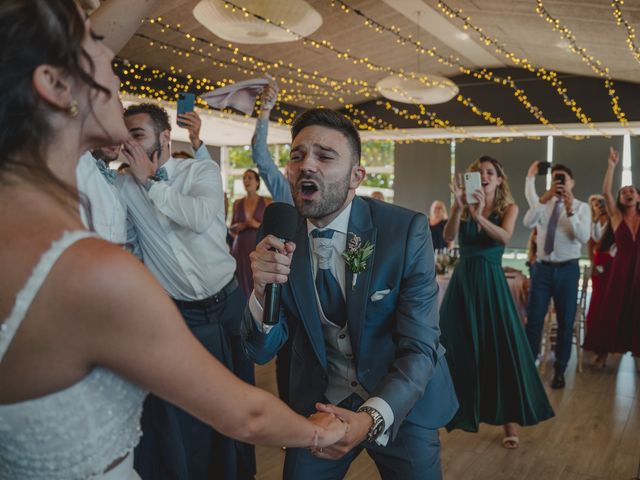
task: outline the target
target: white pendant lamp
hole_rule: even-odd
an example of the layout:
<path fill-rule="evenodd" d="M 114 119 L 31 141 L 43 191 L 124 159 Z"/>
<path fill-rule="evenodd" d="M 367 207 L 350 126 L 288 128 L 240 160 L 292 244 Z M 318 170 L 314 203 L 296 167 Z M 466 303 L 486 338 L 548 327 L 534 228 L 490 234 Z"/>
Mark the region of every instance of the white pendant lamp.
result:
<path fill-rule="evenodd" d="M 394 75 L 388 76 L 377 82 L 376 87 L 380 94 L 386 98 L 401 103 L 432 105 L 448 102 L 458 94 L 459 90 L 458 86 L 450 80 L 444 77 L 436 75 L 416 74 L 420 79 L 414 78 L 399 77 Z"/>
<path fill-rule="evenodd" d="M 408 74 L 402 77 L 395 75 L 388 76 L 377 82 L 376 87 L 382 96 L 390 100 L 403 103 L 431 105 L 444 103 L 449 101 L 457 95 L 459 91 L 458 86 L 450 80 L 444 77 L 437 75 L 421 73 L 420 68 L 421 52 L 417 50 L 417 73 L 412 74 Z M 421 29 L 420 25 L 421 11 L 416 11 L 416 34 L 417 44 L 420 45 L 420 41 Z"/>
<path fill-rule="evenodd" d="M 230 7 L 225 8 L 225 2 L 221 0 L 200 0 L 193 11 L 194 17 L 205 27 L 220 38 L 231 42 L 243 44 L 265 44 L 295 41 L 299 39 L 298 35 L 307 36 L 317 30 L 322 24 L 322 17 L 310 4 L 303 0 L 234 0 L 234 4 L 238 7 L 234 13 Z M 253 13 L 276 24 L 280 24 L 296 34 L 290 33 L 281 28 L 254 17 Z M 240 9 L 244 8 L 250 13 L 246 14 Z"/>

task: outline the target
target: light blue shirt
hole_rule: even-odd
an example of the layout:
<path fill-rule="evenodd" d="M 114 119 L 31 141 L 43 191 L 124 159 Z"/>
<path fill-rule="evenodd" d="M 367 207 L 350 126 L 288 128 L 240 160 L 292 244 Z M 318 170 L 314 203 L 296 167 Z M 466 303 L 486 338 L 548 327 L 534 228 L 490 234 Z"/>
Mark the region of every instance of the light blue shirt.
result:
<path fill-rule="evenodd" d="M 258 118 L 252 144 L 252 158 L 257 167 L 260 176 L 265 183 L 272 197 L 275 202 L 281 202 L 293 205 L 293 199 L 289 182 L 276 165 L 268 149 L 267 143 L 268 123 L 268 119 L 264 119 Z"/>

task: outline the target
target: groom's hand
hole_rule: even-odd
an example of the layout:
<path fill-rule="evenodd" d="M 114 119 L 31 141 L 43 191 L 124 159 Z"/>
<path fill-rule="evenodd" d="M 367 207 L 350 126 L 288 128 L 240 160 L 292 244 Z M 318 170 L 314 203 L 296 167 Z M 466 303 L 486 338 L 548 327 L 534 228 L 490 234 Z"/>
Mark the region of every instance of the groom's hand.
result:
<path fill-rule="evenodd" d="M 256 250 L 250 253 L 252 273 L 253 271 L 254 290 L 256 298 L 262 306 L 264 304 L 265 288 L 268 283 L 287 283 L 290 271 L 290 267 L 292 255 L 295 249 L 295 244 L 291 242 L 284 243 L 272 235 L 268 235 L 256 246 Z"/>
<path fill-rule="evenodd" d="M 330 404 L 326 405 L 321 403 L 316 403 L 317 412 L 332 413 L 348 425 L 348 429 L 343 438 L 331 446 L 323 448 L 322 451 L 318 450 L 314 450 L 314 454 L 317 458 L 332 459 L 339 459 L 365 440 L 368 432 L 372 425 L 372 419 L 369 414 L 362 412 L 355 412 L 338 407 Z"/>

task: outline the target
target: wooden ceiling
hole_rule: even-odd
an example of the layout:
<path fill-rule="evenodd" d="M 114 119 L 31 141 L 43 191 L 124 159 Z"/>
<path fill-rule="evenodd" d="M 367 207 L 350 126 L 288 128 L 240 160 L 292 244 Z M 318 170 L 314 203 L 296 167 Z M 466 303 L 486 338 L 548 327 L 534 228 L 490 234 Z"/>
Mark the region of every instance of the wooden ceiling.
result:
<path fill-rule="evenodd" d="M 334 47 L 386 69 L 431 73 L 453 78 L 461 89 L 461 93 L 509 123 L 537 123 L 537 119 L 514 99 L 513 90 L 460 71 L 459 66 L 469 67 L 473 72 L 488 66 L 499 75 L 512 75 L 519 89 L 537 91 L 534 107 L 544 103 L 548 119 L 555 122 L 578 122 L 577 118 L 549 85 L 535 73 L 515 68 L 514 62 L 483 43 L 476 32 L 464 30 L 461 19 L 446 18 L 459 37 L 468 34 L 468 42 L 482 49 L 496 60 L 489 65 L 480 63 L 477 56 L 465 57 L 465 49 L 454 48 L 452 37 L 444 38 L 434 34 L 426 16 L 421 16 L 421 29 L 417 24 L 418 15 L 405 15 L 398 11 L 403 4 L 406 12 L 420 3 L 446 19 L 436 0 L 344 0 L 352 8 L 347 14 L 339 3 L 328 0 L 307 0 L 323 17 L 323 25 L 309 37 L 330 42 Z M 624 19 L 631 27 L 640 26 L 640 2 L 617 2 L 610 0 L 447 0 L 446 4 L 454 9 L 462 9 L 463 16 L 510 52 L 529 61 L 532 66 L 554 71 L 575 90 L 578 103 L 594 121 L 617 121 L 603 79 L 579 55 L 570 50 L 568 41 L 535 11 L 540 4 L 574 35 L 576 43 L 616 81 L 619 104 L 629 120 L 640 120 L 640 97 L 636 83 L 640 70 L 640 64 L 627 44 L 628 36 L 624 25 L 617 25 L 612 4 L 618 4 Z M 294 95 L 287 98 L 288 105 L 304 108 L 316 105 L 343 109 L 345 104 L 354 104 L 378 114 L 381 129 L 385 122 L 396 125 L 404 123 L 400 119 L 384 113 L 374 88 L 377 81 L 388 75 L 388 71 L 369 68 L 362 62 L 340 59 L 336 53 L 324 48 L 316 48 L 301 41 L 267 45 L 235 45 L 236 54 L 215 47 L 229 45 L 196 21 L 191 13 L 198 0 L 163 0 L 152 15 L 173 26 L 180 24 L 181 33 L 170 29 L 161 30 L 159 23 L 145 23 L 118 55 L 134 63 L 143 64 L 168 72 L 178 68 L 179 77 L 207 78 L 211 83 L 237 81 L 262 75 L 251 62 L 242 59 L 249 55 L 268 62 L 281 61 L 292 68 L 342 82 L 342 90 L 319 80 L 306 80 L 319 86 L 311 89 L 280 81 L 281 87 Z M 387 32 L 379 33 L 366 26 L 363 17 L 354 13 L 354 9 L 387 27 L 394 26 L 401 36 L 418 38 L 425 49 L 435 48 L 439 56 L 459 58 L 458 65 L 451 67 L 426 54 L 418 55 L 414 45 L 398 43 L 398 36 Z M 490 124 L 454 100 L 432 109 L 448 116 L 452 124 Z M 301 79 L 288 68 L 271 69 L 279 78 Z M 369 88 L 344 87 L 349 78 L 368 83 Z M 510 116 L 510 109 L 524 110 L 522 117 Z M 212 65 L 214 59 L 228 66 Z M 197 40 L 186 38 L 187 32 Z"/>

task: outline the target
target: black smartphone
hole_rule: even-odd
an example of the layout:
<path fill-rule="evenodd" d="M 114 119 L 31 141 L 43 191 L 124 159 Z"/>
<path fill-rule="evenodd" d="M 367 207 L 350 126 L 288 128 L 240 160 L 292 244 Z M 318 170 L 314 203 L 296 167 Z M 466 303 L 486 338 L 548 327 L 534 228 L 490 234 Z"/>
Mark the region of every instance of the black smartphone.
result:
<path fill-rule="evenodd" d="M 605 212 L 606 206 L 605 201 L 603 198 L 599 198 L 601 199 L 598 199 L 598 206 L 601 212 Z"/>
<path fill-rule="evenodd" d="M 539 162 L 538 165 L 538 169 L 537 174 L 540 175 L 546 175 L 550 169 L 551 167 L 551 163 L 549 162 Z"/>
<path fill-rule="evenodd" d="M 560 185 L 564 185 L 565 183 L 565 175 L 563 174 L 555 174 L 553 178 L 554 182 L 558 182 Z"/>
<path fill-rule="evenodd" d="M 195 99 L 195 95 L 191 93 L 181 92 L 178 95 L 177 109 L 177 113 L 181 114 L 194 111 Z M 177 121 L 177 125 L 183 127 L 186 125 L 178 120 Z"/>

